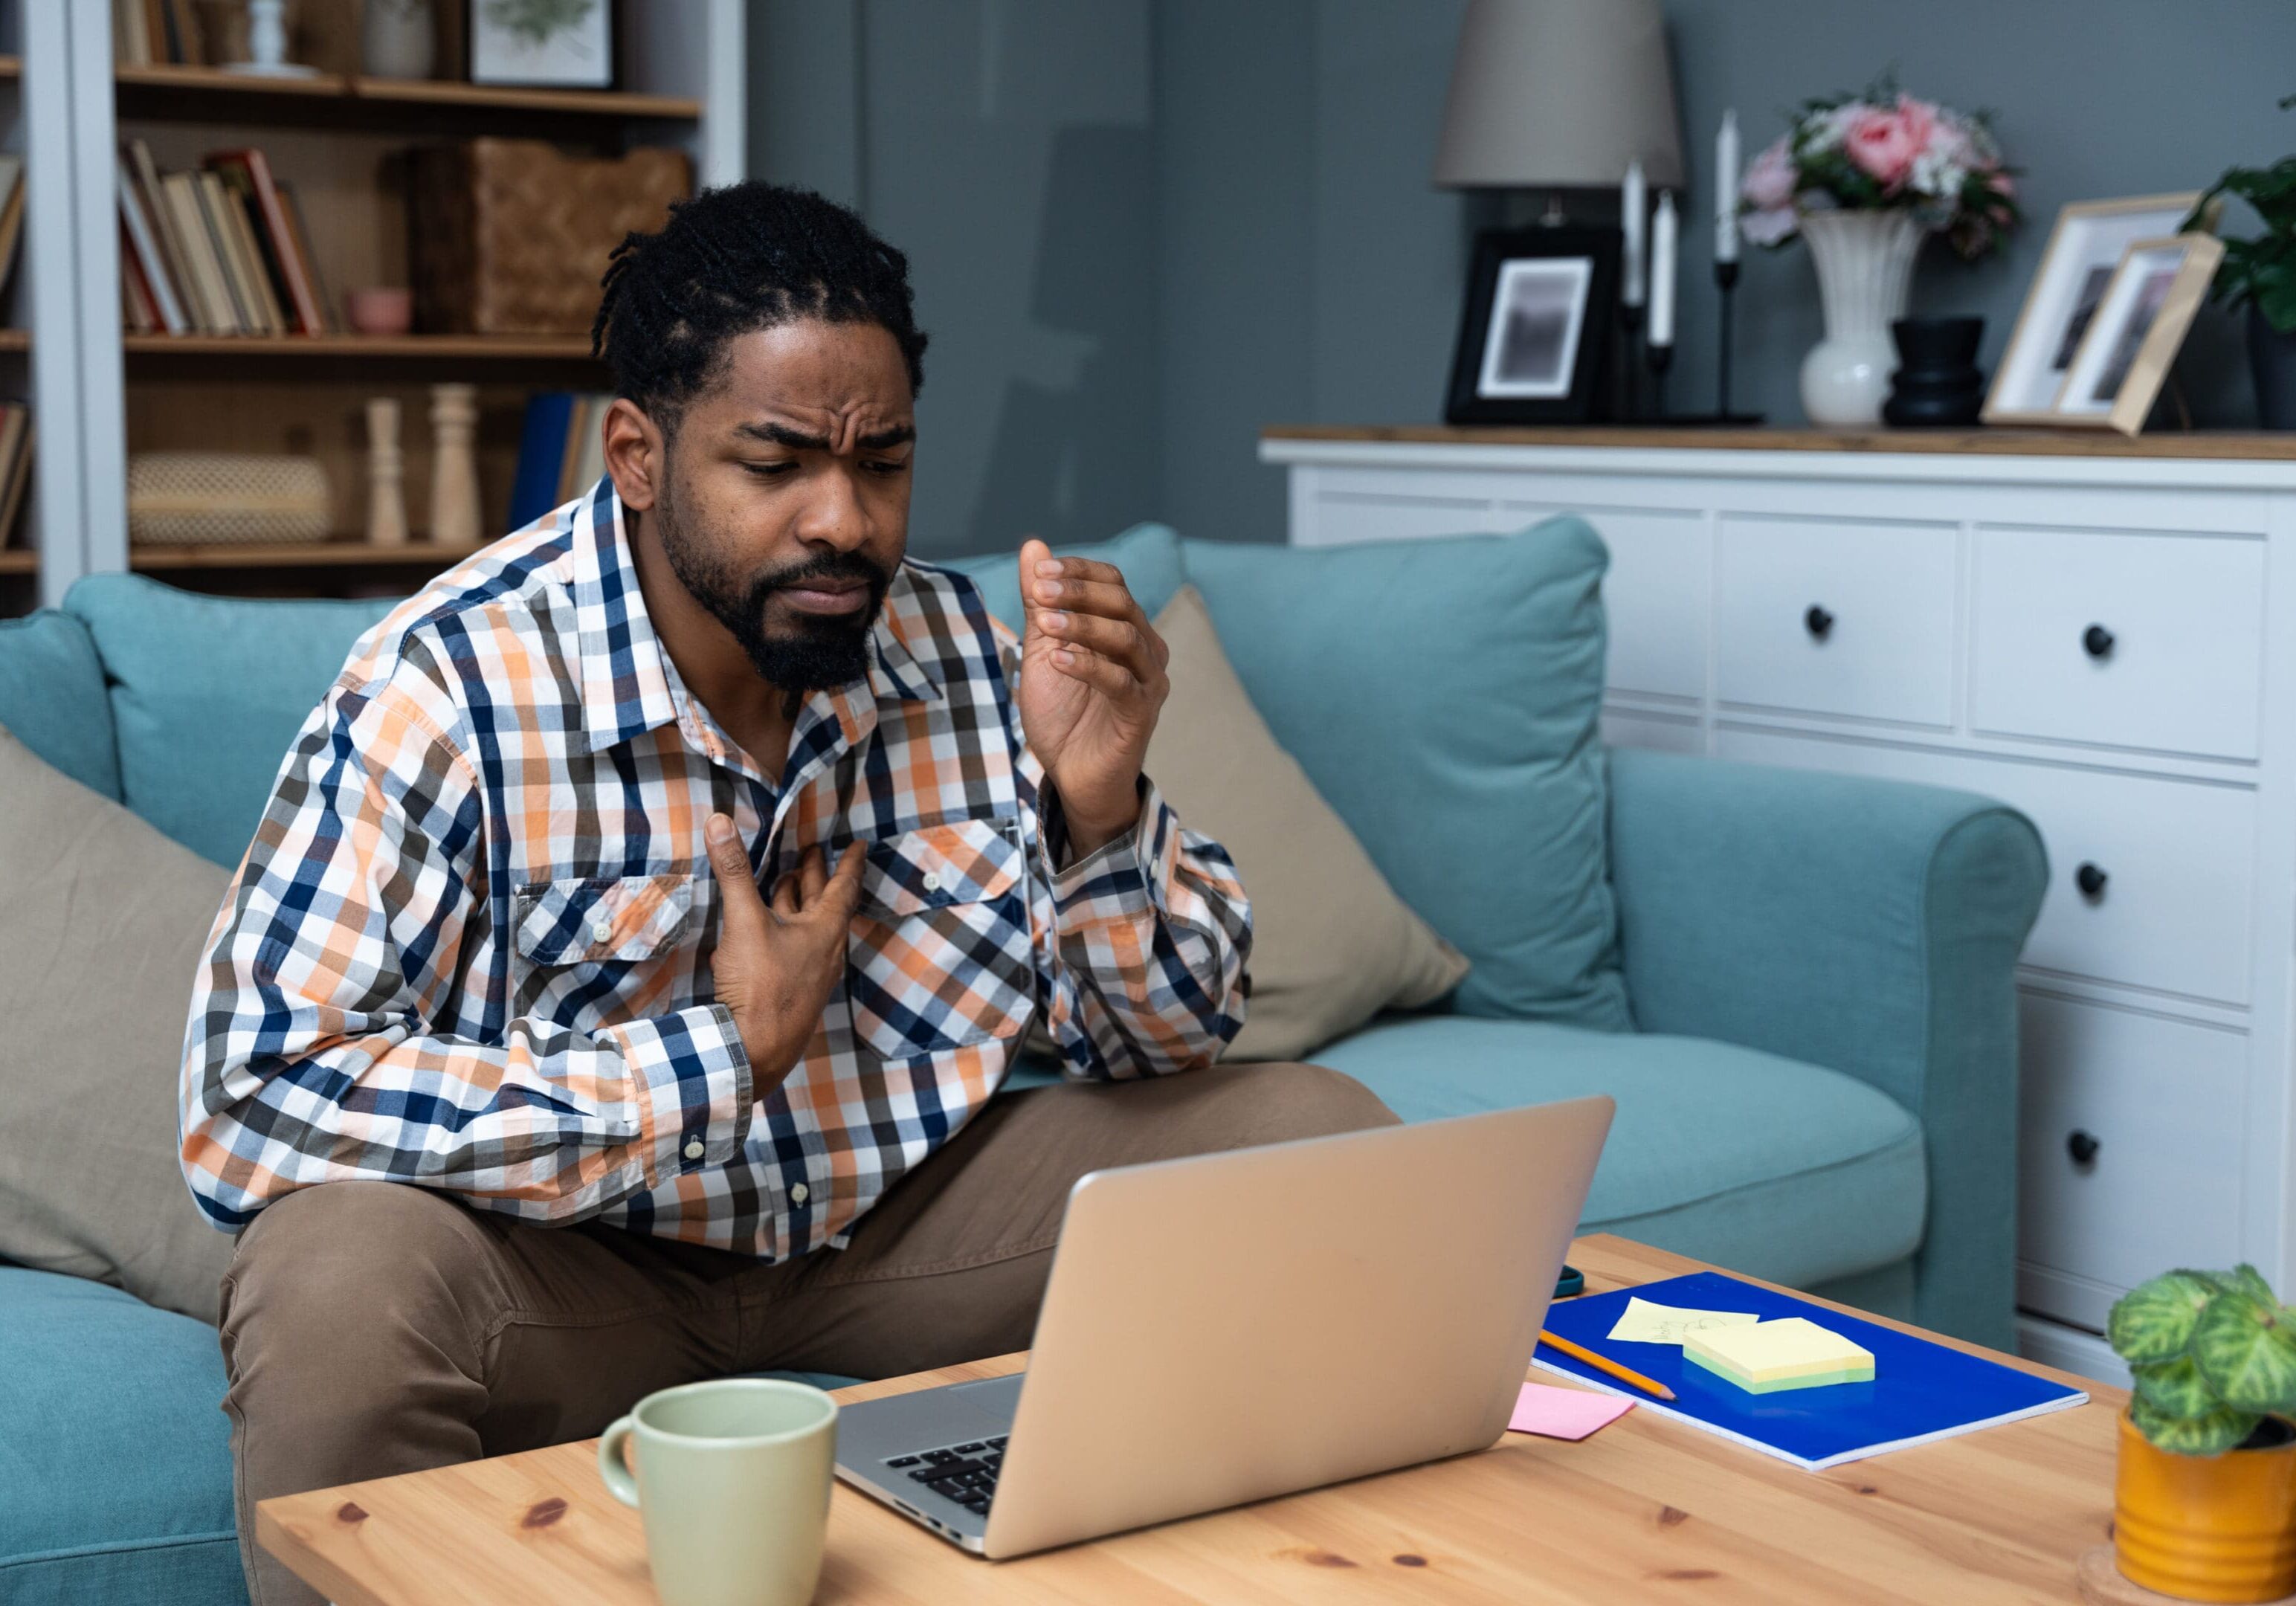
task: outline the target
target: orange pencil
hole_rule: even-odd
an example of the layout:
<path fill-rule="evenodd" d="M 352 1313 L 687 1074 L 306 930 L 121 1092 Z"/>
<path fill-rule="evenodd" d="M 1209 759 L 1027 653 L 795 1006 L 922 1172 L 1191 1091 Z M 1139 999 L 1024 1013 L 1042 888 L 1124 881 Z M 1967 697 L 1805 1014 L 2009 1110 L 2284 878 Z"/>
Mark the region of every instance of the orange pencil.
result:
<path fill-rule="evenodd" d="M 1672 1389 L 1658 1381 L 1542 1328 L 1538 1342 L 1548 1345 L 1618 1380 L 1661 1399 L 1673 1400 L 1677 1397 Z"/>

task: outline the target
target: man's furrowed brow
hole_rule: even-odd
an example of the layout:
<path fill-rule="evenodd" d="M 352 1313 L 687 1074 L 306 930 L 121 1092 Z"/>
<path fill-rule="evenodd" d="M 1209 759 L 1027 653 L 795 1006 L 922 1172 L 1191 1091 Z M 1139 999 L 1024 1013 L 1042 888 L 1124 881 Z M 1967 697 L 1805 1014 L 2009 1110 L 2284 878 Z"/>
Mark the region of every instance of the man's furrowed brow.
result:
<path fill-rule="evenodd" d="M 775 422 L 742 422 L 736 426 L 736 432 L 749 437 L 797 450 L 828 451 L 831 444 L 827 437 L 808 435 Z"/>
<path fill-rule="evenodd" d="M 780 423 L 767 421 L 738 423 L 735 432 L 794 450 L 830 451 L 832 444 L 828 437 L 810 435 Z M 861 451 L 882 451 L 914 440 L 916 435 L 913 425 L 900 425 L 859 436 L 855 446 Z"/>

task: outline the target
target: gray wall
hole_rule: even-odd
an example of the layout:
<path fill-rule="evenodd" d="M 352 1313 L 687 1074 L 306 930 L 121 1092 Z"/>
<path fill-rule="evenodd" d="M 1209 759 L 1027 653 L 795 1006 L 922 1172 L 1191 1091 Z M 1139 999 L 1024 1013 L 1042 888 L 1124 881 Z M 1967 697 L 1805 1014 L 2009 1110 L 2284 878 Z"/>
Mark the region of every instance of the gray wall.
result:
<path fill-rule="evenodd" d="M 1152 513 L 1160 501 L 1150 37 L 1148 0 L 771 0 L 754 12 L 750 70 L 753 174 L 810 185 L 861 209 L 879 233 L 909 255 L 920 321 L 929 336 L 911 547 L 922 557 L 1013 546 L 1031 533 L 1056 542 L 1095 538 Z"/>
<path fill-rule="evenodd" d="M 808 181 L 857 203 L 914 261 L 922 314 L 932 333 L 915 539 L 921 553 L 1006 546 L 1028 531 L 1085 539 L 1148 516 L 1218 539 L 1281 538 L 1281 478 L 1253 455 L 1259 429 L 1280 422 L 1424 422 L 1439 418 L 1471 230 L 1489 208 L 1427 184 L 1462 0 L 767 0 L 753 34 L 754 172 Z M 1918 8 L 1866 0 L 1662 0 L 1671 24 L 1690 173 L 1677 406 L 1711 406 L 1715 333 L 1709 262 L 1711 135 L 1724 105 L 1738 108 L 1751 152 L 1781 129 L 1784 111 L 1808 94 L 1857 88 L 1893 63 L 1908 89 L 1964 109 L 1987 105 L 2021 179 L 2029 221 L 2005 256 L 1971 266 L 1932 245 L 1916 281 L 1915 310 L 1985 315 L 1984 365 L 1996 361 L 2058 206 L 2069 200 L 2204 186 L 2223 167 L 2296 150 L 2296 117 L 2274 109 L 2296 53 L 2296 6 L 2284 0 L 1931 0 Z M 1820 330 L 1814 277 L 1799 244 L 1749 251 L 1740 297 L 1737 397 L 1782 424 L 1800 421 L 1794 370 Z M 2212 309 L 2196 330 L 2181 370 L 2199 422 L 2230 425 L 2253 420 L 2232 320 Z"/>

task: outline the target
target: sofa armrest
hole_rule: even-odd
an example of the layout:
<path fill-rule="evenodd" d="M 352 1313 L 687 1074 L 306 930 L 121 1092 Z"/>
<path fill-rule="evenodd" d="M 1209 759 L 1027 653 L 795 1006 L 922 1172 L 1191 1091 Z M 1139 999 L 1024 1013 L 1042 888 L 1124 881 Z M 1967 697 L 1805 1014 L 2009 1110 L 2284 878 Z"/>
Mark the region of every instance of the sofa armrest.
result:
<path fill-rule="evenodd" d="M 1916 1320 L 1932 1328 L 2005 1348 L 2013 1346 L 2018 1100 L 2014 964 L 2046 888 L 2046 860 L 2038 831 L 2013 808 L 1970 793 L 1869 779 L 1613 749 L 1611 754 L 1612 865 L 1630 998 L 1641 1030 L 1721 1039 L 1846 1072 L 1890 1094 L 1921 1120 L 1927 1151 L 1928 1220 L 1916 1266 Z"/>

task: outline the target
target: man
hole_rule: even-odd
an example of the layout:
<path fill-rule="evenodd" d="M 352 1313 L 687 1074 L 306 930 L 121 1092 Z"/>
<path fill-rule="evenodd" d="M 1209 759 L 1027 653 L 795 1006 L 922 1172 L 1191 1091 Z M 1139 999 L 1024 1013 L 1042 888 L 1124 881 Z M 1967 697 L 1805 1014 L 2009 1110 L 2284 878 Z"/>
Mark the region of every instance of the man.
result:
<path fill-rule="evenodd" d="M 1016 643 L 963 577 L 904 561 L 922 351 L 903 256 L 816 195 L 753 184 L 704 193 L 615 253 L 594 332 L 618 389 L 603 427 L 609 481 L 444 576 L 368 634 L 295 743 L 212 935 L 192 1008 L 183 1080 L 183 1164 L 199 1204 L 240 1241 L 223 1291 L 240 1530 L 258 1606 L 316 1598 L 253 1545 L 255 1500 L 590 1435 L 652 1389 L 725 1372 L 791 1367 L 884 1376 L 1026 1344 L 1070 1184 L 1095 1168 L 1392 1121 L 1357 1084 L 1312 1066 L 1233 1067 L 1199 1077 L 1242 1024 L 1250 929 L 1245 895 L 1223 849 L 1182 827 L 1140 768 L 1165 691 L 1165 650 L 1115 569 L 1021 547 L 1027 627 Z M 1035 1020 L 1072 1084 L 995 1098 Z"/>

